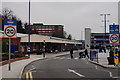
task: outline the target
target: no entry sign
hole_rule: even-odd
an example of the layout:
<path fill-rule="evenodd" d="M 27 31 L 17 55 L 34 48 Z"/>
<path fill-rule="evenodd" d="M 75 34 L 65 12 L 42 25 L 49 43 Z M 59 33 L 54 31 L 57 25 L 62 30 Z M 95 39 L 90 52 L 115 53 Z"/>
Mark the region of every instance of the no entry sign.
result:
<path fill-rule="evenodd" d="M 14 19 L 4 19 L 4 37 L 9 38 L 15 38 L 16 36 L 16 31 L 17 33 L 16 28 L 16 20 Z"/>

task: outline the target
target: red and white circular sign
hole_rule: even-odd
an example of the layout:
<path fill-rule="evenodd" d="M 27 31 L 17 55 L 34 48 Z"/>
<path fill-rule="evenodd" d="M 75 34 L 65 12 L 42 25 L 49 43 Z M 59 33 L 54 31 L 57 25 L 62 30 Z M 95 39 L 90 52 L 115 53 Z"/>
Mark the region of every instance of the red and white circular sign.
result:
<path fill-rule="evenodd" d="M 5 35 L 8 37 L 14 37 L 16 34 L 16 29 L 12 26 L 7 26 L 4 31 Z"/>
<path fill-rule="evenodd" d="M 110 37 L 110 42 L 113 43 L 118 43 L 119 41 L 119 36 L 116 34 L 111 34 Z"/>

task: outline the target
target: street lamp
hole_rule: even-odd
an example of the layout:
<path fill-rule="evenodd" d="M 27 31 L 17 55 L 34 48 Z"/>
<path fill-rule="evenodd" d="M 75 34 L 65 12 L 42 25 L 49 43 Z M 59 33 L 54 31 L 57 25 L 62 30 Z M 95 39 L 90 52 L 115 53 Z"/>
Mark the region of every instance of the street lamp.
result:
<path fill-rule="evenodd" d="M 107 16 L 111 15 L 109 14 L 100 14 L 100 16 L 103 16 L 104 21 L 103 19 L 105 30 L 104 41 L 103 41 L 105 44 L 106 40 L 106 26 L 108 19 L 107 21 Z"/>
<path fill-rule="evenodd" d="M 28 56 L 30 56 L 30 0 L 29 1 L 29 20 L 28 33 Z"/>

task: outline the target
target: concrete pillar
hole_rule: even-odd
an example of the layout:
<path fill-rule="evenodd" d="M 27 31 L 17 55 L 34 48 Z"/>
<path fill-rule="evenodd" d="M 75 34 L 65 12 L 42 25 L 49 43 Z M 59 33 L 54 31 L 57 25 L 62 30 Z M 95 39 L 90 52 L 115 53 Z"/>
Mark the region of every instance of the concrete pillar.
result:
<path fill-rule="evenodd" d="M 85 28 L 85 49 L 87 49 L 90 54 L 90 52 L 91 40 L 91 29 L 89 28 Z"/>

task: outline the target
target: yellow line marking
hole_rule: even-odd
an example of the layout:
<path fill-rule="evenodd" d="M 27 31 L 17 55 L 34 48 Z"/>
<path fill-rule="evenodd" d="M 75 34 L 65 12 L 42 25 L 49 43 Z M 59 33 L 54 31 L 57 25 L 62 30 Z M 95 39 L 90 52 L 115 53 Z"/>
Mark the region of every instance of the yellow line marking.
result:
<path fill-rule="evenodd" d="M 33 80 L 32 72 L 29 72 L 30 76 L 30 80 Z"/>
<path fill-rule="evenodd" d="M 26 74 L 26 80 L 28 80 L 29 76 L 28 75 L 28 71 Z"/>

